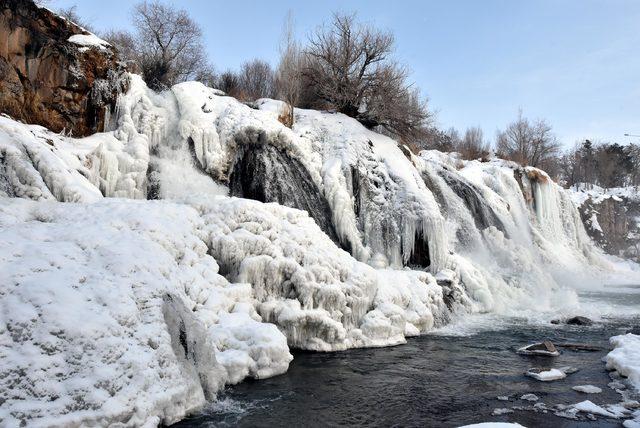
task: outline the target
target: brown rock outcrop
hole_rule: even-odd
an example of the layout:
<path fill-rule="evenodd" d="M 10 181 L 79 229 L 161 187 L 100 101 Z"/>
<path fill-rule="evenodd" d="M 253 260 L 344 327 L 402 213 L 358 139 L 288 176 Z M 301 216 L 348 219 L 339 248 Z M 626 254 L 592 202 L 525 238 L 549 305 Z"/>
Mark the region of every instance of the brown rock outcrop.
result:
<path fill-rule="evenodd" d="M 104 130 L 107 111 L 114 108 L 117 94 L 125 89 L 124 66 L 118 59 L 117 53 L 112 46 L 84 46 L 68 41 L 74 34 L 89 34 L 87 31 L 44 8 L 39 7 L 29 0 L 0 0 L 0 112 L 27 123 L 40 124 L 56 132 L 69 132 L 74 136 L 83 136 Z"/>

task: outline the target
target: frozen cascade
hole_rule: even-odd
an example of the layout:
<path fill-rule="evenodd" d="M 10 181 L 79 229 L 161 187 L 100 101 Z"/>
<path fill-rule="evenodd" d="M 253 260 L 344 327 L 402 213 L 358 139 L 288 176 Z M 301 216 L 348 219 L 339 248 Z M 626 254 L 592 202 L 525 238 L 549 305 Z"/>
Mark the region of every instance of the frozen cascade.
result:
<path fill-rule="evenodd" d="M 291 360 L 289 347 L 327 351 L 396 344 L 447 322 L 457 312 L 490 311 L 518 315 L 576 305 L 576 293 L 566 286 L 590 277 L 605 278 L 615 267 L 590 243 L 570 198 L 542 172 L 500 160 L 463 162 L 454 155 L 425 150 L 418 156 L 400 151 L 397 141 L 369 130 L 345 115 L 297 109 L 293 130 L 277 122 L 281 102 L 261 99 L 253 108 L 195 82 L 182 83 L 160 94 L 149 90 L 138 76 L 130 75 L 129 91 L 119 97 L 106 132 L 75 140 L 0 116 L 0 258 L 6 328 L 0 331 L 1 371 L 13 374 L 3 380 L 26 385 L 0 408 L 0 424 L 34 420 L 46 425 L 45 404 L 58 423 L 139 425 L 148 420 L 169 423 L 200 407 L 221 385 L 283 373 Z M 230 193 L 289 204 L 306 211 L 234 197 Z M 90 376 L 99 386 L 91 395 L 77 379 Z M 5 352 L 18 346 L 31 351 Z M 96 318 L 80 331 L 75 327 Z"/>
<path fill-rule="evenodd" d="M 571 271 L 576 275 L 570 284 L 578 283 L 583 277 L 578 266 L 588 266 L 599 263 L 599 267 L 606 268 L 607 264 L 596 249 L 586 240 L 583 226 L 567 195 L 548 179 L 533 181 L 530 177 L 547 176 L 537 169 L 524 169 L 514 164 L 499 160 L 483 163 L 478 161 L 462 162 L 454 156 L 431 151 L 422 153 L 418 166 L 428 187 L 433 191 L 443 210 L 447 223 L 449 245 L 453 252 L 451 266 L 457 272 L 469 295 L 481 310 L 518 311 L 531 307 L 530 295 L 534 298 L 537 307 L 550 309 L 557 305 L 559 295 L 566 294 L 569 300 L 576 301 L 571 291 L 562 286 L 567 280 L 565 276 L 554 277 L 558 271 Z"/>
<path fill-rule="evenodd" d="M 296 110 L 297 114 L 293 130 L 301 140 L 309 142 L 322 157 L 323 163 L 320 171 L 326 197 L 333 213 L 333 221 L 343 246 L 359 259 L 373 264 L 400 267 L 409 265 L 420 266 L 435 273 L 446 266 L 446 242 L 440 239 L 443 229 L 443 220 L 435 200 L 420 178 L 412 163 L 402 154 L 394 140 L 368 130 L 355 121 L 340 114 L 329 114 L 308 110 Z M 260 107 L 270 111 L 277 111 L 277 103 L 265 101 Z"/>
<path fill-rule="evenodd" d="M 542 171 L 528 167 L 519 173 L 521 185 L 530 207 L 533 212 L 533 222 L 538 232 L 544 239 L 538 239 L 539 243 L 543 250 L 542 255 L 552 259 L 564 255 L 557 249 L 571 248 L 577 256 L 573 266 L 586 263 L 607 267 L 608 263 L 599 256 L 585 230 L 578 211 L 568 193 L 560 190 L 558 186 Z M 561 245 L 548 245 L 551 243 L 560 243 Z"/>
<path fill-rule="evenodd" d="M 326 201 L 302 164 L 280 149 L 271 145 L 266 144 L 240 150 L 229 179 L 230 195 L 252 199 L 264 202 L 276 202 L 282 205 L 307 211 L 325 233 L 334 241 L 338 243 L 338 238 L 332 222 L 330 208 Z"/>

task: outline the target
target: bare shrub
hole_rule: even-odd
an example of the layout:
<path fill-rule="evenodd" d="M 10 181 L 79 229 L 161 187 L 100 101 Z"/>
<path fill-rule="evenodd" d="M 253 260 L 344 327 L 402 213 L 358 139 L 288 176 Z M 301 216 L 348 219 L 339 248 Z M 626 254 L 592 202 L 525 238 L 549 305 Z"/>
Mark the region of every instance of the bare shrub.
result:
<path fill-rule="evenodd" d="M 244 95 L 242 92 L 241 81 L 240 76 L 231 70 L 227 70 L 221 74 L 218 78 L 217 83 L 217 88 L 223 91 L 228 95 L 240 99 L 244 99 Z"/>
<path fill-rule="evenodd" d="M 57 14 L 63 17 L 67 20 L 77 25 L 90 32 L 95 32 L 91 24 L 81 17 L 79 15 L 77 12 L 77 7 L 78 6 L 74 5 L 66 8 L 61 8 L 57 10 Z"/>
<path fill-rule="evenodd" d="M 145 1 L 134 6 L 133 20 L 136 30 L 136 45 L 137 59 L 140 65 L 147 84 L 154 89 L 163 89 L 176 83 L 190 79 L 207 63 L 201 39 L 202 35 L 200 27 L 188 14 L 185 10 L 175 8 L 156 1 L 152 2 Z"/>
<path fill-rule="evenodd" d="M 294 108 L 298 105 L 302 90 L 302 81 L 303 59 L 300 47 L 295 38 L 293 17 L 290 11 L 285 20 L 283 27 L 280 45 L 280 60 L 275 74 L 274 85 L 275 95 L 289 105 L 287 112 L 289 116 L 285 121 L 291 127 L 294 121 Z"/>
<path fill-rule="evenodd" d="M 284 102 L 278 117 L 278 119 L 281 123 L 290 128 L 293 126 L 293 119 L 294 117 L 293 112 L 293 108 L 291 104 Z"/>
<path fill-rule="evenodd" d="M 457 142 L 457 146 L 455 150 L 461 153 L 462 157 L 469 160 L 482 159 L 486 159 L 490 153 L 490 144 L 484 140 L 483 132 L 480 127 L 471 127 L 466 130 L 463 138 Z"/>

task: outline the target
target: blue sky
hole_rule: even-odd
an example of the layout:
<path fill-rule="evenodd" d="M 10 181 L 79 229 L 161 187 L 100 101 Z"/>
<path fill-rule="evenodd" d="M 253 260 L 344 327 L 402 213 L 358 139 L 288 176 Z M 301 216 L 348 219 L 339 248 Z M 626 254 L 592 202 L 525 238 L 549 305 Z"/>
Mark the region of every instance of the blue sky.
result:
<path fill-rule="evenodd" d="M 529 118 L 547 118 L 563 144 L 570 145 L 576 140 L 588 138 L 624 143 L 631 140 L 624 133 L 640 134 L 640 1 L 636 0 L 434 1 L 248 1 L 240 0 L 208 1 L 170 1 L 189 12 L 202 27 L 209 55 L 217 70 L 236 68 L 245 60 L 256 56 L 277 63 L 277 47 L 285 15 L 291 9 L 301 40 L 334 11 L 357 12 L 361 20 L 392 31 L 396 35 L 397 59 L 412 69 L 412 78 L 429 98 L 432 109 L 437 110 L 437 123 L 444 128 L 451 126 L 464 130 L 468 126 L 480 125 L 488 138 L 493 139 L 497 129 L 502 128 L 516 117 L 519 107 Z M 128 27 L 132 2 L 123 0 L 95 1 L 51 0 L 49 8 L 77 6 L 77 12 L 99 30 Z"/>

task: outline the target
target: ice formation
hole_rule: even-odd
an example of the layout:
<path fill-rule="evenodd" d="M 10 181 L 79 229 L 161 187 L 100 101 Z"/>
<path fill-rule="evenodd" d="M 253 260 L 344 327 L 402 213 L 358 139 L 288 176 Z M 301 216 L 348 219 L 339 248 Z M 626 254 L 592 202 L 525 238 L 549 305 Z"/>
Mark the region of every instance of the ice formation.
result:
<path fill-rule="evenodd" d="M 573 386 L 572 389 L 576 391 L 588 394 L 594 394 L 601 393 L 602 389 L 593 385 L 579 385 L 577 386 Z"/>
<path fill-rule="evenodd" d="M 624 335 L 615 336 L 609 339 L 614 348 L 606 357 L 606 364 L 608 369 L 614 369 L 624 376 L 628 378 L 638 391 L 640 391 L 640 335 L 629 333 Z"/>
<path fill-rule="evenodd" d="M 35 202 L 22 199 L 3 199 L 0 205 L 0 290 L 3 322 L 0 326 L 0 389 L 3 393 L 3 402 L 0 406 L 0 425 L 17 426 L 29 420 L 38 425 L 107 425 L 118 422 L 137 427 L 153 416 L 165 423 L 174 422 L 202 406 L 225 383 L 237 382 L 248 375 L 259 378 L 285 372 L 291 359 L 286 339 L 274 325 L 261 322 L 254 309 L 251 287 L 247 284 L 232 284 L 218 273 L 218 266 L 201 238 L 202 220 L 192 207 L 164 202 L 138 202 L 106 199 L 92 204 L 63 204 L 56 202 Z"/>
<path fill-rule="evenodd" d="M 290 348 L 329 351 L 358 347 L 395 345 L 445 323 L 456 313 L 493 311 L 510 314 L 551 309 L 576 302 L 576 293 L 568 286 L 587 277 L 608 275 L 615 267 L 590 243 L 571 199 L 541 171 L 498 160 L 463 162 L 454 155 L 423 151 L 419 157 L 401 149 L 396 141 L 371 131 L 342 114 L 296 109 L 293 130 L 277 121 L 282 103 L 263 99 L 250 106 L 195 82 L 182 83 L 159 94 L 148 89 L 139 77 L 131 74 L 128 93 L 120 95 L 105 132 L 77 140 L 0 116 L 0 267 L 3 316 L 0 333 L 1 390 L 13 392 L 0 406 L 0 425 L 32 420 L 44 426 L 49 423 L 133 425 L 171 423 L 203 405 L 224 384 L 283 373 L 291 360 Z"/>

